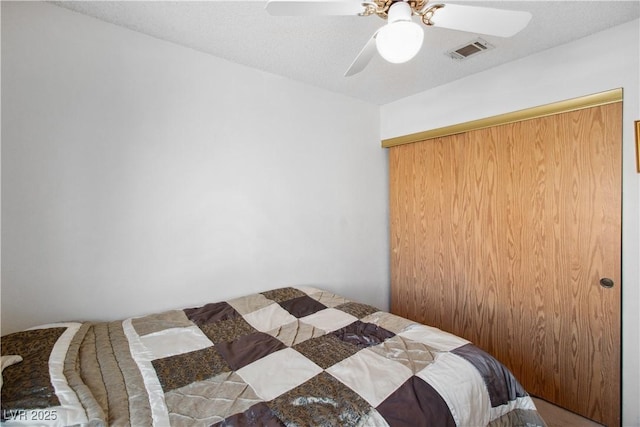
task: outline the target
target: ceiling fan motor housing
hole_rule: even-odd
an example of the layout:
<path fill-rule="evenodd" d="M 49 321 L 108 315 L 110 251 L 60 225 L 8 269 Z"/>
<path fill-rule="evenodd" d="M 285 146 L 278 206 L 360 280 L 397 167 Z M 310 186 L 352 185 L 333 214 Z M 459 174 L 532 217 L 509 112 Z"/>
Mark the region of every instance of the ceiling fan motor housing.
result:
<path fill-rule="evenodd" d="M 399 1 L 392 4 L 387 13 L 388 17 L 388 22 L 389 24 L 400 21 L 410 21 L 413 12 L 410 5 L 406 2 L 402 1 Z"/>
<path fill-rule="evenodd" d="M 418 14 L 425 7 L 429 0 L 373 0 L 373 3 L 367 3 L 372 6 L 372 10 L 370 12 L 364 14 L 376 14 L 380 17 L 384 19 L 391 19 L 390 12 L 391 7 L 398 3 L 403 3 L 408 5 L 410 9 L 412 14 Z"/>

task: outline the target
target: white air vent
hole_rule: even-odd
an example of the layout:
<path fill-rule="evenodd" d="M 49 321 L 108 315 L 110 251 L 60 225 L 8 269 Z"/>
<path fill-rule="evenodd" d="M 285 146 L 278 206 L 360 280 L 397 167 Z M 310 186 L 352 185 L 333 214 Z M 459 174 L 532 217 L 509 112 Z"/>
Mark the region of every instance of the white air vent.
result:
<path fill-rule="evenodd" d="M 446 52 L 447 55 L 454 59 L 461 60 L 465 59 L 469 57 L 477 54 L 494 48 L 494 46 L 484 40 L 480 38 L 473 41 L 457 47 Z"/>

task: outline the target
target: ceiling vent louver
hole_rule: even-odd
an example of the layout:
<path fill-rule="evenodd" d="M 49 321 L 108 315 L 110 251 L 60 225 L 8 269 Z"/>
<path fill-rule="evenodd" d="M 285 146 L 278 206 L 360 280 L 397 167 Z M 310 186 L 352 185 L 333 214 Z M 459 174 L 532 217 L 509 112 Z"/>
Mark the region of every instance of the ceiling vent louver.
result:
<path fill-rule="evenodd" d="M 484 40 L 480 38 L 473 41 L 457 47 L 446 52 L 447 55 L 454 59 L 458 60 L 462 60 L 477 54 L 494 48 L 494 46 Z"/>

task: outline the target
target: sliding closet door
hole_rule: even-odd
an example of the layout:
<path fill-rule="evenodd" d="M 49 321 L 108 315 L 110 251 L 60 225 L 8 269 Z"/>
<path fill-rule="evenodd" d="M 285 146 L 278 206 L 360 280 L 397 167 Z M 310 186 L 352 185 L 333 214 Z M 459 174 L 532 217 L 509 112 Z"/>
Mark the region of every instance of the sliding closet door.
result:
<path fill-rule="evenodd" d="M 508 365 L 530 393 L 609 426 L 620 423 L 621 215 L 621 144 L 622 102 L 611 104 L 390 148 L 390 183 L 392 312 L 464 336 Z"/>

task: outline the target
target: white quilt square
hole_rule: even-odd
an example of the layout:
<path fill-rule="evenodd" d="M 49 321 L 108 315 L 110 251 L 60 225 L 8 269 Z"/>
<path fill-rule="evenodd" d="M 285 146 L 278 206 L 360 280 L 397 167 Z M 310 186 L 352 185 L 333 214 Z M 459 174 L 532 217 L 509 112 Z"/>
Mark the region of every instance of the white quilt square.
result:
<path fill-rule="evenodd" d="M 268 306 L 243 316 L 244 319 L 253 327 L 262 332 L 266 332 L 287 324 L 298 320 L 278 304 L 271 304 Z"/>
<path fill-rule="evenodd" d="M 321 290 L 317 290 L 316 292 L 311 293 L 307 292 L 308 295 L 327 307 L 333 308 L 346 303 L 350 301 L 345 298 L 328 291 Z"/>
<path fill-rule="evenodd" d="M 371 406 L 376 407 L 413 375 L 412 371 L 404 365 L 385 358 L 367 349 L 365 349 L 325 370 L 329 373 L 363 397 Z"/>
<path fill-rule="evenodd" d="M 294 286 L 294 288 L 299 290 L 305 293 L 310 296 L 314 294 L 322 293 L 323 291 L 319 289 L 309 286 Z"/>
<path fill-rule="evenodd" d="M 226 301 L 231 306 L 238 312 L 242 315 L 245 315 L 268 306 L 275 303 L 273 300 L 268 299 L 261 294 L 254 294 L 250 295 L 233 299 Z"/>
<path fill-rule="evenodd" d="M 437 355 L 433 362 L 415 375 L 431 385 L 442 397 L 446 402 L 457 425 L 488 425 L 491 406 L 490 398 L 482 377 L 475 367 L 464 359 L 452 353 L 445 352 Z"/>
<path fill-rule="evenodd" d="M 431 348 L 442 351 L 450 351 L 456 348 L 460 347 L 469 343 L 469 341 L 455 335 L 448 333 L 437 328 L 432 327 L 419 324 L 414 324 L 409 326 L 397 335 L 428 345 Z"/>
<path fill-rule="evenodd" d="M 269 401 L 307 381 L 323 371 L 320 367 L 298 352 L 290 348 L 286 348 L 264 357 L 238 370 L 237 374 L 241 376 L 244 381 L 251 386 L 258 396 L 264 400 Z M 282 370 L 286 366 L 286 372 Z"/>
<path fill-rule="evenodd" d="M 331 332 L 346 326 L 358 320 L 356 317 L 337 309 L 332 308 L 328 308 L 299 319 L 304 323 L 313 325 L 313 326 L 326 332 Z"/>
<path fill-rule="evenodd" d="M 153 360 L 198 350 L 213 346 L 213 344 L 205 334 L 195 325 L 190 327 L 172 328 L 149 334 L 140 337 L 141 342 L 149 352 L 149 360 Z"/>

